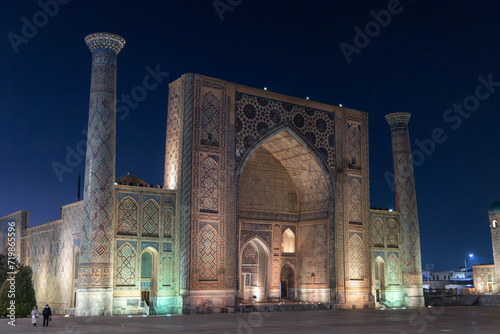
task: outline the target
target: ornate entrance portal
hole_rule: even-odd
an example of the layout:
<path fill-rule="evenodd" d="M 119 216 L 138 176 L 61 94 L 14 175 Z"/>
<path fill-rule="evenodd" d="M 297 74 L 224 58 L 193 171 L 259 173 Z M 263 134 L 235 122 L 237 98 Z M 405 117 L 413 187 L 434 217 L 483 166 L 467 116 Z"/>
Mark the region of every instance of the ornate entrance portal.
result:
<path fill-rule="evenodd" d="M 315 154 L 295 132 L 286 128 L 267 137 L 251 151 L 244 163 L 238 185 L 239 224 L 240 228 L 240 299 L 244 301 L 269 301 L 283 298 L 301 301 L 315 300 L 324 302 L 329 300 L 329 253 L 328 249 L 330 205 L 329 198 L 329 188 L 326 176 Z"/>

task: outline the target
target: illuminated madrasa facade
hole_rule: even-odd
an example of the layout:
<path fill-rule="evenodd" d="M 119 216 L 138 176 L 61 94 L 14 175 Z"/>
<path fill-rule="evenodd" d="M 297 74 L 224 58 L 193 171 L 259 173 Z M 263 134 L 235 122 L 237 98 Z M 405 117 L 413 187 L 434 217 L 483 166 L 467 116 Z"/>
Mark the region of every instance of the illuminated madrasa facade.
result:
<path fill-rule="evenodd" d="M 29 228 L 27 211 L 21 211 L 1 219 L 0 223 L 18 221 L 17 227 L 23 237 L 18 253 L 20 262 L 33 267 L 35 288 L 39 306 L 49 303 L 58 313 L 74 313 L 78 316 L 137 314 L 144 300 L 158 313 L 218 312 L 245 302 L 278 302 L 284 300 L 327 304 L 339 309 L 370 308 L 383 305 L 414 307 L 424 307 L 418 221 L 408 127 L 409 113 L 397 113 L 386 116 L 391 131 L 394 162 L 397 211 L 369 208 L 368 115 L 364 112 L 287 96 L 195 74 L 186 74 L 170 84 L 163 187 L 150 187 L 143 181 L 130 175 L 115 179 L 116 95 L 117 56 L 125 42 L 120 36 L 97 32 L 85 38 L 92 53 L 92 64 L 84 200 L 62 207 L 60 220 Z"/>

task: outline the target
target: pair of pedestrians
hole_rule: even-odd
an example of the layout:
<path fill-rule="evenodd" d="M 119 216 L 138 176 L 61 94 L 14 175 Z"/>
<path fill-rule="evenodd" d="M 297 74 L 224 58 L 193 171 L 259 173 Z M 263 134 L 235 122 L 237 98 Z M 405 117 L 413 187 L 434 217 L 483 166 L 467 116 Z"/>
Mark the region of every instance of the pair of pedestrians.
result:
<path fill-rule="evenodd" d="M 49 321 L 51 321 L 51 309 L 48 304 L 47 304 L 42 313 L 43 315 L 44 320 L 43 321 L 43 326 L 46 327 L 44 326 L 48 327 Z M 37 324 L 37 320 L 39 317 L 39 313 L 37 307 L 36 305 L 31 312 L 32 319 L 32 323 L 35 328 Z"/>

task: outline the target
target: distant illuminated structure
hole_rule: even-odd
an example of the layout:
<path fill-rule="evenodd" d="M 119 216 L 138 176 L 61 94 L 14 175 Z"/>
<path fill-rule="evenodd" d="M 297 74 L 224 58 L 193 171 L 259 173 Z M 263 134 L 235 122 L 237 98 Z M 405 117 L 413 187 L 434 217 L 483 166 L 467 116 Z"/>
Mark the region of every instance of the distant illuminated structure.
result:
<path fill-rule="evenodd" d="M 0 219 L 2 242 L 6 240 L 3 227 L 6 222 L 19 221 L 19 231 L 23 236 L 18 252 L 20 261 L 33 267 L 38 306 L 50 304 L 55 312 L 79 315 L 112 315 L 155 313 L 223 312 L 242 303 L 291 301 L 324 304 L 340 309 L 384 307 L 423 306 L 418 223 L 407 124 L 409 114 L 388 114 L 393 140 L 398 212 L 369 207 L 368 116 L 365 112 L 283 95 L 195 74 L 185 74 L 169 85 L 168 119 L 165 152 L 164 185 L 153 187 L 131 174 L 115 179 L 115 134 L 116 56 L 126 41 L 117 35 L 100 33 L 87 36 L 86 41 L 93 53 L 85 191 L 84 201 L 62 206 L 60 220 L 28 228 L 28 212 L 22 211 Z"/>
<path fill-rule="evenodd" d="M 477 293 L 496 293 L 500 292 L 500 228 L 498 225 L 500 218 L 500 201 L 495 201 L 489 206 L 488 212 L 492 242 L 492 247 L 494 263 L 493 264 L 473 265 L 473 271 L 474 287 Z"/>

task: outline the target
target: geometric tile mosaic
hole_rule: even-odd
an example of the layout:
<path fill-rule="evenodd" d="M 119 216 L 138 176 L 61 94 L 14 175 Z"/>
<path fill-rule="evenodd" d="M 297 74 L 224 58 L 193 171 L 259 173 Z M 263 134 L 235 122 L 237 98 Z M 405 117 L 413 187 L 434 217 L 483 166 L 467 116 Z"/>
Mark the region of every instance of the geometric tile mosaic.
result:
<path fill-rule="evenodd" d="M 364 270 L 363 259 L 363 245 L 362 240 L 360 236 L 355 233 L 351 238 L 349 242 L 349 276 L 351 280 L 359 280 L 364 279 L 364 273 L 363 275 Z"/>
<path fill-rule="evenodd" d="M 218 209 L 218 166 L 214 159 L 208 157 L 203 160 L 200 164 L 200 211 L 202 212 L 217 213 Z"/>
<path fill-rule="evenodd" d="M 387 221 L 387 246 L 390 247 L 398 247 L 398 226 L 397 222 L 391 219 Z"/>
<path fill-rule="evenodd" d="M 361 136 L 361 127 L 358 123 L 348 122 L 348 163 L 350 168 L 359 168 L 361 163 L 360 156 L 361 146 L 360 148 Z"/>
<path fill-rule="evenodd" d="M 349 183 L 349 192 L 348 197 L 350 208 L 350 213 L 349 222 L 353 222 L 360 223 L 362 222 L 361 213 L 361 185 L 357 179 L 353 178 Z"/>
<path fill-rule="evenodd" d="M 146 201 L 146 202 L 143 208 L 143 215 L 142 236 L 158 236 L 159 224 L 159 207 L 157 203 L 154 199 L 150 199 Z"/>
<path fill-rule="evenodd" d="M 219 101 L 215 95 L 211 92 L 208 92 L 204 97 L 202 102 L 201 123 L 200 135 L 201 137 L 201 144 L 205 145 L 219 147 L 219 122 L 220 108 Z"/>
<path fill-rule="evenodd" d="M 116 254 L 115 275 L 115 282 L 116 286 L 131 286 L 135 285 L 136 275 L 136 253 L 134 248 L 127 243 L 118 249 Z"/>
<path fill-rule="evenodd" d="M 327 242 L 327 224 L 316 224 L 314 225 L 307 225 L 300 227 L 301 238 L 300 257 L 300 275 L 299 279 L 301 284 L 325 284 L 327 281 L 327 263 L 328 259 Z"/>
<path fill-rule="evenodd" d="M 162 281 L 164 286 L 170 286 L 172 283 L 172 261 L 170 257 L 166 257 L 162 260 L 164 261 L 163 266 L 163 277 Z"/>
<path fill-rule="evenodd" d="M 236 93 L 236 161 L 238 166 L 247 153 L 255 144 L 261 138 L 279 127 L 288 126 L 302 137 L 324 162 L 326 166 L 333 168 L 335 165 L 335 128 L 334 123 L 335 117 L 333 113 L 292 104 L 241 93 Z"/>
<path fill-rule="evenodd" d="M 209 225 L 205 225 L 200 232 L 199 245 L 199 249 L 200 263 L 198 268 L 199 272 L 199 280 L 217 280 L 217 233 L 215 229 Z"/>
<path fill-rule="evenodd" d="M 388 284 L 391 285 L 396 285 L 400 284 L 399 269 L 399 261 L 397 257 L 393 254 L 392 254 L 388 257 L 387 261 L 386 270 L 386 279 Z"/>
<path fill-rule="evenodd" d="M 164 225 L 164 237 L 171 238 L 172 236 L 172 230 L 173 218 L 173 214 L 171 210 L 166 208 L 165 207 L 164 214 L 164 220 L 165 218 Z"/>
<path fill-rule="evenodd" d="M 373 246 L 379 247 L 383 247 L 384 245 L 383 222 L 379 219 L 376 219 L 374 223 L 373 224 Z"/>
<path fill-rule="evenodd" d="M 118 213 L 117 234 L 130 235 L 137 235 L 137 204 L 135 200 L 127 196 L 122 199 L 119 203 L 118 208 Z"/>

